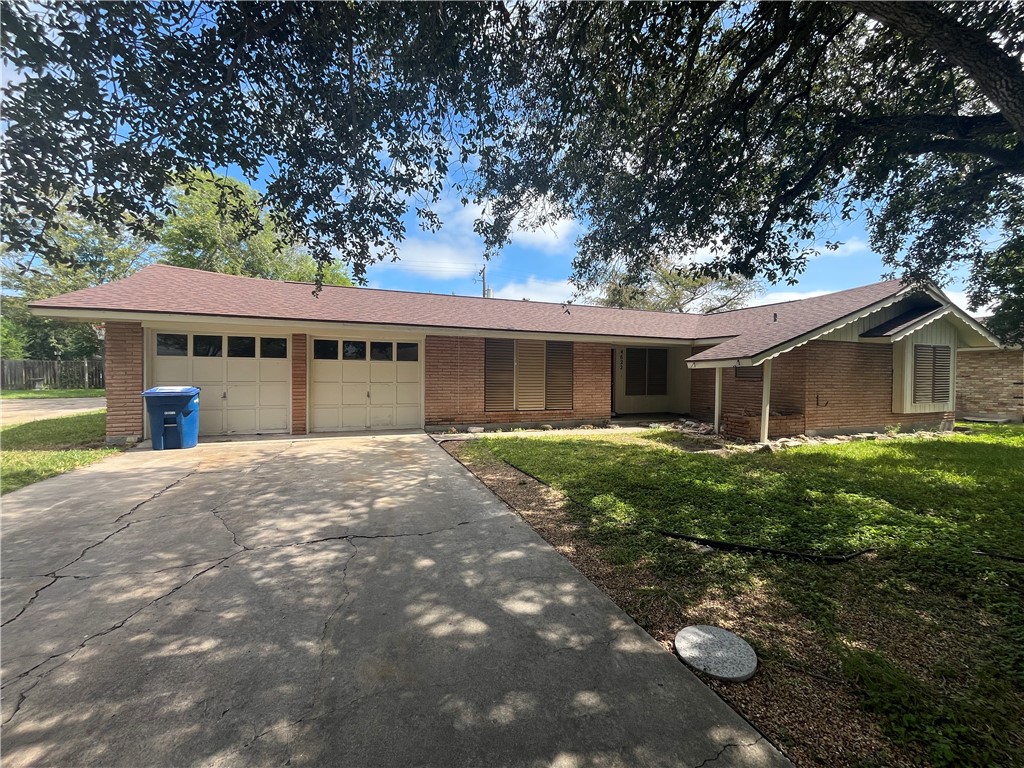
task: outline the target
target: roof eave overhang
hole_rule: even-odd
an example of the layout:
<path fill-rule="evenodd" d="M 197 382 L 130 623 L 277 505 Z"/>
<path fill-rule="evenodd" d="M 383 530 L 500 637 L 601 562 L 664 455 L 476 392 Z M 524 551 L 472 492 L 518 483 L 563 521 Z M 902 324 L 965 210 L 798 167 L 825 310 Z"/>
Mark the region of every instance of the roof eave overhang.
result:
<path fill-rule="evenodd" d="M 699 343 L 720 343 L 727 338 L 705 339 L 575 333 L 554 331 L 529 331 L 513 329 L 478 328 L 407 324 L 371 323 L 352 321 L 332 321 L 228 315 L 149 312 L 127 310 L 42 307 L 29 305 L 30 312 L 37 316 L 100 324 L 107 322 L 141 322 L 145 328 L 174 325 L 195 325 L 215 323 L 228 326 L 271 326 L 329 334 L 349 329 L 358 329 L 364 332 L 401 333 L 414 335 L 511 337 L 518 338 L 558 339 L 592 343 L 683 346 Z"/>
<path fill-rule="evenodd" d="M 687 360 L 687 366 L 692 369 L 704 369 L 708 368 L 757 366 L 765 361 L 776 357 L 861 319 L 898 301 L 916 289 L 912 286 L 908 286 L 889 296 L 866 307 L 806 333 L 751 356 L 731 357 L 693 361 Z M 942 297 L 948 302 L 948 298 Z"/>
<path fill-rule="evenodd" d="M 948 305 L 955 317 L 981 336 L 989 343 L 981 345 L 965 347 L 969 349 L 989 349 L 993 346 L 1000 348 L 1008 348 L 981 323 L 976 320 L 968 313 L 955 304 L 939 287 L 933 284 L 925 289 L 930 295 Z"/>

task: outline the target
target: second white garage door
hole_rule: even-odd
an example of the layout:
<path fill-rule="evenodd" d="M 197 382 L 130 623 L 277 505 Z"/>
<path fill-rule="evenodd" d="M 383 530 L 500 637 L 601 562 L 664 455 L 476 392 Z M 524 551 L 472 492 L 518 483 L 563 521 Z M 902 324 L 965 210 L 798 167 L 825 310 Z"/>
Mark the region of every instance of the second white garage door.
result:
<path fill-rule="evenodd" d="M 419 343 L 368 339 L 353 339 L 315 338 L 312 342 L 309 409 L 311 431 L 320 432 L 374 428 L 422 427 L 422 393 Z"/>

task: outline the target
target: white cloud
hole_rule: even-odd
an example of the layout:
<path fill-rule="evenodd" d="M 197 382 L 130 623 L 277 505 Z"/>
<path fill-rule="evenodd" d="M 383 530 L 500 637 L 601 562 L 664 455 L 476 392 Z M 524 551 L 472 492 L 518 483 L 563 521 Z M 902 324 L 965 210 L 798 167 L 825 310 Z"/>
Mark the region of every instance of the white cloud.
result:
<path fill-rule="evenodd" d="M 388 271 L 402 271 L 440 280 L 469 277 L 478 273 L 483 263 L 482 248 L 472 248 L 463 243 L 455 242 L 437 235 L 433 235 L 410 237 L 398 245 L 400 260 L 395 262 L 382 262 L 370 268 L 375 274 L 380 275 Z"/>
<path fill-rule="evenodd" d="M 578 230 L 578 223 L 571 219 L 561 219 L 553 223 L 533 230 L 521 225 L 513 235 L 512 240 L 516 244 L 549 252 L 560 251 L 574 245 L 575 240 Z"/>
<path fill-rule="evenodd" d="M 381 277 L 388 272 L 401 271 L 440 281 L 474 276 L 484 264 L 482 239 L 473 231 L 473 222 L 480 214 L 482 209 L 476 206 L 462 206 L 457 200 L 443 199 L 435 208 L 443 223 L 441 230 L 435 233 L 414 230 L 415 233 L 397 245 L 399 260 L 394 262 L 387 261 L 371 266 L 368 272 Z"/>
<path fill-rule="evenodd" d="M 769 304 L 793 301 L 820 296 L 833 292 L 826 290 L 811 290 L 807 291 L 773 291 L 752 299 L 747 306 L 760 306 Z"/>
<path fill-rule="evenodd" d="M 541 279 L 531 276 L 524 282 L 511 282 L 494 290 L 494 298 L 519 299 L 526 299 L 537 301 L 558 303 L 573 300 L 576 290 L 567 280 L 549 280 Z"/>

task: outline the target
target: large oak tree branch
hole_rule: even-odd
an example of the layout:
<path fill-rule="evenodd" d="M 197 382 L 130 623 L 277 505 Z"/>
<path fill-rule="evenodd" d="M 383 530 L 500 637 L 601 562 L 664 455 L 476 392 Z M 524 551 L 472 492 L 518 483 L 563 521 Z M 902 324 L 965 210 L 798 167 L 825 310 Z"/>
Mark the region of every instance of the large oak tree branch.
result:
<path fill-rule="evenodd" d="M 908 38 L 921 42 L 964 70 L 974 81 L 985 95 L 995 104 L 1013 127 L 1020 140 L 1024 142 L 1024 70 L 1019 62 L 1000 48 L 985 32 L 966 26 L 928 2 L 888 2 L 876 0 L 865 0 L 848 4 L 860 12 L 888 26 Z"/>
<path fill-rule="evenodd" d="M 840 126 L 872 133 L 895 133 L 904 132 L 946 135 L 954 138 L 973 139 L 987 136 L 1014 135 L 1016 131 L 1001 113 L 971 116 L 930 114 L 904 115 L 883 115 L 853 118 L 847 123 L 840 121 Z"/>

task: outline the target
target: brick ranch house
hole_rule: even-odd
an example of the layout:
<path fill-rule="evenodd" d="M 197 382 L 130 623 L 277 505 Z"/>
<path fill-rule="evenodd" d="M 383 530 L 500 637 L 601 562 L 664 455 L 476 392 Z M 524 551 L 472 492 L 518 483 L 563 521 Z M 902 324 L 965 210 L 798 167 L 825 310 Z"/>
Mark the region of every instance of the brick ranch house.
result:
<path fill-rule="evenodd" d="M 201 386 L 200 429 L 202 434 L 308 433 L 383 428 L 442 428 L 447 426 L 598 422 L 616 414 L 675 413 L 706 419 L 731 436 L 761 440 L 795 434 L 827 434 L 887 427 L 934 427 L 951 424 L 958 362 L 966 350 L 1000 350 L 998 341 L 936 288 L 915 289 L 893 280 L 808 299 L 707 315 L 671 313 L 326 286 L 316 298 L 308 284 L 271 281 L 153 265 L 125 279 L 31 304 L 38 315 L 103 324 L 106 330 L 107 436 L 110 442 L 131 442 L 147 436 L 140 391 L 159 384 Z"/>

